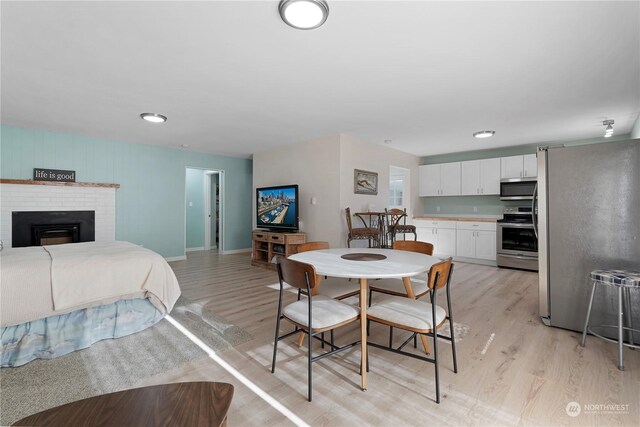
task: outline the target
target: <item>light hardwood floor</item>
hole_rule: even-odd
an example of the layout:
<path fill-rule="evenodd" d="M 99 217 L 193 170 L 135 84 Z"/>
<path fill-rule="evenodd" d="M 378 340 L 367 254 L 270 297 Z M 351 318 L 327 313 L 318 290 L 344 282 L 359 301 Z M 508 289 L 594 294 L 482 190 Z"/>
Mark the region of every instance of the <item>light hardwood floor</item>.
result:
<path fill-rule="evenodd" d="M 270 370 L 278 293 L 276 273 L 251 266 L 248 254 L 220 255 L 209 252 L 190 252 L 187 260 L 171 263 L 180 283 L 184 296 L 201 304 L 251 333 L 254 339 L 216 355 L 310 426 L 383 425 L 638 425 L 640 418 L 640 351 L 625 350 L 626 372 L 616 370 L 616 345 L 590 337 L 585 348 L 578 346 L 579 333 L 543 326 L 537 317 L 537 274 L 457 262 L 453 278 L 452 295 L 455 322 L 469 326 L 469 332 L 457 345 L 459 373 L 453 374 L 449 344 L 441 344 L 441 405 L 434 403 L 434 372 L 432 364 L 371 348 L 367 392 L 359 389 L 359 348 L 314 363 L 314 401 L 306 402 L 306 344 L 298 350 L 294 337 L 280 343 L 275 375 Z M 291 425 L 293 422 L 203 352 L 203 359 L 146 380 L 141 385 L 192 380 L 226 381 L 236 385 L 235 395 L 229 414 L 229 426 L 272 425 Z M 354 324 L 335 333 L 338 342 L 346 343 L 358 336 L 358 326 Z M 388 337 L 388 328 L 373 324 L 370 340 L 385 343 Z M 588 410 L 587 405 L 627 404 L 627 411 Z M 573 401 L 581 404 L 582 412 L 576 417 L 567 416 L 566 405 Z M 409 336 L 398 331 L 394 336 L 397 343 Z M 288 300 L 294 301 L 294 294 L 287 293 Z"/>

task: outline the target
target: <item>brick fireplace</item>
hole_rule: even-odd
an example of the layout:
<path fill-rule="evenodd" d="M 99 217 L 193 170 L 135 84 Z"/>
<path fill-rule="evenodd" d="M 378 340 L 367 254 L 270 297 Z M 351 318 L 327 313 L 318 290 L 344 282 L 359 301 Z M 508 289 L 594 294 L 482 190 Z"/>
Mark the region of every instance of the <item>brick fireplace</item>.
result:
<path fill-rule="evenodd" d="M 4 248 L 33 245 L 33 238 L 40 239 L 39 243 L 51 244 L 72 241 L 115 241 L 115 209 L 117 184 L 59 183 L 45 183 L 40 181 L 14 180 L 2 179 L 0 183 L 0 235 Z M 29 245 L 20 241 L 24 236 L 15 235 L 18 239 L 17 246 L 14 242 L 14 214 L 24 213 L 33 214 L 43 214 L 49 212 L 56 219 L 48 222 L 37 220 L 30 225 L 28 233 Z M 79 220 L 73 216 L 80 212 L 91 212 L 94 217 Z M 93 238 L 85 233 L 93 227 Z M 64 215 L 74 211 L 72 216 Z"/>

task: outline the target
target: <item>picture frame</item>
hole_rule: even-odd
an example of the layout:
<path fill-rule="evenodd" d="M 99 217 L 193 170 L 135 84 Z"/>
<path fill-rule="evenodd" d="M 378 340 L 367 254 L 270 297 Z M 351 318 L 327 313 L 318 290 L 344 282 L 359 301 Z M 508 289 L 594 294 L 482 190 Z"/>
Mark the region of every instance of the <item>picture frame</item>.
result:
<path fill-rule="evenodd" d="M 362 170 L 358 169 L 354 169 L 354 194 L 374 195 L 378 195 L 378 173 L 376 172 Z"/>

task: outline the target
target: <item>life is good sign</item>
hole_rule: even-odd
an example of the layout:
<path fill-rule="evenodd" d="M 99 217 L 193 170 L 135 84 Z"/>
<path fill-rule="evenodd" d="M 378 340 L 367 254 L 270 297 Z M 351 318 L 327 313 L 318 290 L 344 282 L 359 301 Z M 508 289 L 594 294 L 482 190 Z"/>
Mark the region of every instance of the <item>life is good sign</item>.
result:
<path fill-rule="evenodd" d="M 76 182 L 76 171 L 35 168 L 34 169 L 34 173 L 33 180 L 38 181 L 46 181 L 69 182 Z"/>

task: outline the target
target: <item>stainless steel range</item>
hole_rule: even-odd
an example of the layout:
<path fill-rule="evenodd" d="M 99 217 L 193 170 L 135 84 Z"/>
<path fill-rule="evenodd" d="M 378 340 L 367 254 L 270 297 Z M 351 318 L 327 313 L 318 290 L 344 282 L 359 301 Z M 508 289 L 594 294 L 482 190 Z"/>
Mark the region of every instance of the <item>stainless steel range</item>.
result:
<path fill-rule="evenodd" d="M 527 206 L 505 207 L 503 211 L 503 219 L 497 221 L 497 265 L 501 267 L 506 267 L 538 271 L 538 240 L 534 228 L 534 217 L 531 205 Z"/>

